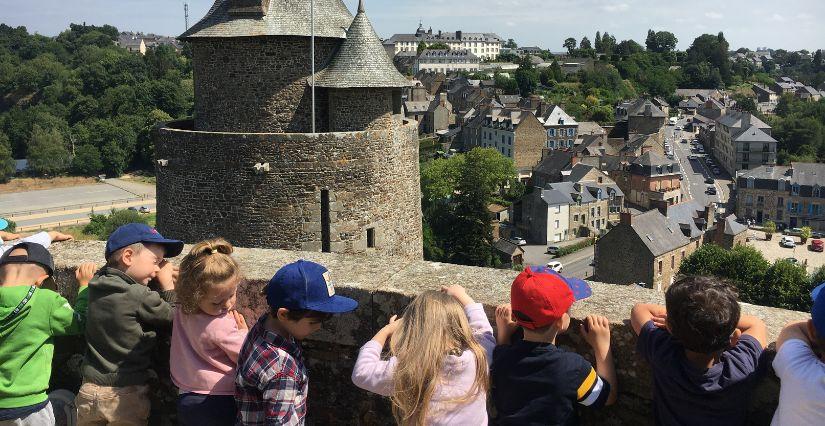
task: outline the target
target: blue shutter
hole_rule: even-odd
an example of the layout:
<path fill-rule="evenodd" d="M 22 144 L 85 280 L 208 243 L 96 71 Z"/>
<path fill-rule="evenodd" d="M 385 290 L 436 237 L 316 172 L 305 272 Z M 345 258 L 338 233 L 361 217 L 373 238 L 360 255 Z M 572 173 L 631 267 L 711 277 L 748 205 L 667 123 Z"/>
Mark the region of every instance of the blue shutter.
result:
<path fill-rule="evenodd" d="M 787 203 L 787 209 L 789 212 L 793 212 L 792 208 L 792 204 L 789 200 Z"/>
<path fill-rule="evenodd" d="M 808 207 L 808 214 L 812 216 L 813 214 L 813 204 L 810 204 Z"/>

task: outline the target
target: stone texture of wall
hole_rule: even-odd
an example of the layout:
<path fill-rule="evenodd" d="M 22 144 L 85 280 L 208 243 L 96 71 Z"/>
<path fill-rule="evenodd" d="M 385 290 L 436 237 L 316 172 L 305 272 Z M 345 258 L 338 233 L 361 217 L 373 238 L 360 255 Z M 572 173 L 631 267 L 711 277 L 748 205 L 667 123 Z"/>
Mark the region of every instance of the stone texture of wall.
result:
<path fill-rule="evenodd" d="M 513 153 L 514 165 L 521 175 L 522 171 L 528 175 L 532 173 L 532 168 L 536 166 L 542 159 L 542 152 L 546 145 L 547 136 L 544 127 L 538 119 L 532 114 L 527 114 L 518 125 L 514 133 L 513 148 Z"/>
<path fill-rule="evenodd" d="M 267 310 L 260 290 L 279 267 L 301 258 L 322 263 L 331 270 L 337 293 L 357 299 L 360 305 L 356 312 L 335 317 L 325 325 L 323 330 L 304 343 L 308 360 L 309 378 L 308 425 L 362 424 L 367 425 L 391 424 L 392 420 L 387 400 L 356 388 L 350 381 L 351 369 L 359 347 L 385 324 L 390 315 L 399 313 L 412 297 L 427 289 L 437 289 L 440 285 L 457 283 L 465 286 L 472 297 L 483 303 L 490 319 L 495 305 L 509 301 L 509 287 L 517 272 L 442 264 L 398 258 L 374 259 L 333 254 L 254 249 L 238 249 L 236 254 L 247 280 L 239 290 L 238 307 L 250 323 Z M 606 315 L 611 323 L 611 338 L 619 383 L 618 404 L 603 410 L 583 413 L 583 425 L 628 425 L 651 424 L 651 384 L 650 369 L 635 353 L 635 336 L 626 321 L 633 303 L 663 303 L 662 293 L 635 287 L 592 283 L 593 296 L 575 304 L 570 312 L 574 322 L 569 329 L 576 330 L 580 319 L 590 314 Z M 73 299 L 77 288 L 72 278 L 74 266 L 84 261 L 103 262 L 104 242 L 68 242 L 53 245 L 58 274 L 59 291 Z M 174 424 L 176 419 L 174 401 L 176 392 L 169 382 L 164 359 L 166 348 L 159 348 L 157 373 L 160 379 L 154 383 L 153 425 Z M 81 339 L 61 339 L 57 343 L 53 384 L 75 390 L 80 386 L 76 365 L 77 353 L 83 349 Z M 768 425 L 777 403 L 779 382 L 767 367 L 762 380 L 758 384 L 751 402 L 749 424 Z M 809 318 L 808 314 L 743 304 L 743 312 L 757 316 L 766 322 L 770 341 L 774 341 L 782 326 L 789 322 Z M 558 344 L 592 358 L 585 342 L 576 332 L 560 337 Z M 764 355 L 764 365 L 769 366 L 774 354 L 769 350 Z"/>
<path fill-rule="evenodd" d="M 192 40 L 195 103 L 195 129 L 216 132 L 286 132 L 305 133 L 311 130 L 311 95 L 307 79 L 311 76 L 310 37 L 253 37 Z M 315 46 L 316 71 L 325 68 L 342 39 L 318 37 Z M 328 122 L 326 115 L 326 97 L 322 97 L 319 89 L 316 93 L 317 108 L 316 126 L 325 126 Z"/>
<path fill-rule="evenodd" d="M 312 134 L 268 133 L 241 134 L 191 131 L 191 122 L 177 122 L 158 128 L 156 138 L 156 157 L 167 161 L 157 167 L 158 227 L 162 233 L 190 242 L 219 235 L 240 246 L 315 251 L 322 251 L 321 191 L 329 190 L 330 249 L 337 253 L 363 253 L 381 256 L 423 257 L 417 135 L 416 124 L 393 115 L 390 128 L 357 132 Z M 367 228 L 375 229 L 375 248 L 367 247 Z M 255 165 L 269 163 L 269 171 L 255 171 Z"/>
<path fill-rule="evenodd" d="M 335 132 L 360 131 L 366 129 L 389 129 L 394 125 L 393 114 L 393 88 L 361 88 L 359 89 L 329 89 L 329 130 Z"/>

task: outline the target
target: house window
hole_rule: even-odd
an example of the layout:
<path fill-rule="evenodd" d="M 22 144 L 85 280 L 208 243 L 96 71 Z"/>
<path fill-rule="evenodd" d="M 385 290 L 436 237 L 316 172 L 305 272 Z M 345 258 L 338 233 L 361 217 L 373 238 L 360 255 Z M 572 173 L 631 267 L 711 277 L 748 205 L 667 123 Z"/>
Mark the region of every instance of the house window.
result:
<path fill-rule="evenodd" d="M 560 225 L 560 221 L 559 220 L 555 220 L 555 229 L 559 229 Z"/>
<path fill-rule="evenodd" d="M 579 215 L 574 215 L 574 222 L 578 222 L 579 220 Z"/>
<path fill-rule="evenodd" d="M 748 177 L 747 180 L 747 188 L 752 188 L 754 187 L 754 183 L 755 179 L 752 177 Z"/>
<path fill-rule="evenodd" d="M 764 202 L 764 196 L 757 196 L 757 204 L 763 204 Z"/>
<path fill-rule="evenodd" d="M 798 195 L 799 193 L 799 185 L 797 184 L 793 184 L 792 187 L 792 195 Z"/>
<path fill-rule="evenodd" d="M 672 255 L 671 258 L 671 269 L 674 269 L 675 267 L 675 255 Z"/>
<path fill-rule="evenodd" d="M 683 249 L 681 252 L 681 260 L 683 261 L 685 258 L 685 252 Z"/>
<path fill-rule="evenodd" d="M 601 216 L 601 207 L 599 207 L 601 206 L 597 207 L 597 215 L 600 216 Z"/>
<path fill-rule="evenodd" d="M 813 194 L 812 196 L 816 198 L 819 198 L 821 193 L 820 188 L 817 184 L 813 189 Z"/>
<path fill-rule="evenodd" d="M 663 265 L 663 261 L 660 260 L 658 263 L 658 275 L 661 276 L 662 274 Z"/>
<path fill-rule="evenodd" d="M 367 247 L 370 248 L 375 248 L 375 229 L 373 228 L 368 228 L 366 232 L 367 232 Z"/>
<path fill-rule="evenodd" d="M 567 135 L 568 137 L 572 137 L 574 134 L 574 129 L 570 128 L 568 129 L 567 130 Z"/>
<path fill-rule="evenodd" d="M 555 129 L 549 129 L 548 131 L 548 135 L 552 137 L 555 137 Z"/>

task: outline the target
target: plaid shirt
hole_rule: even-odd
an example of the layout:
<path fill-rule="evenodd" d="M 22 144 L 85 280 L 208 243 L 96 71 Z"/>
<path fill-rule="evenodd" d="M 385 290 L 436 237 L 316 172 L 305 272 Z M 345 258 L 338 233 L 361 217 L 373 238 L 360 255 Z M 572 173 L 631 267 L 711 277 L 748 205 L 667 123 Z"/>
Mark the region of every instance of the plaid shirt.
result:
<path fill-rule="evenodd" d="M 239 412 L 238 423 L 242 425 L 303 425 L 306 412 L 306 402 L 308 383 L 301 347 L 293 338 L 287 339 L 274 332 L 267 330 L 265 326 L 266 314 L 251 329 L 239 354 L 237 372 L 235 383 L 235 400 Z"/>

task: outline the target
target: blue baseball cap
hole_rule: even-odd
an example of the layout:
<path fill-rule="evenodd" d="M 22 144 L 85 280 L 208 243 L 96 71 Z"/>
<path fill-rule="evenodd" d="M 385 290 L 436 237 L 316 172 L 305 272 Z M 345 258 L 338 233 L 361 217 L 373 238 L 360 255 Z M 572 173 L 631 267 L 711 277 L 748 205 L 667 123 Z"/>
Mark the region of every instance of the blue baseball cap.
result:
<path fill-rule="evenodd" d="M 7 220 L 0 218 L 0 231 L 5 229 L 7 228 L 9 224 Z"/>
<path fill-rule="evenodd" d="M 359 302 L 346 297 L 335 295 L 335 290 L 328 270 L 322 265 L 307 260 L 299 260 L 281 267 L 269 282 L 266 288 L 266 297 L 268 305 L 273 308 L 279 308 L 309 310 L 326 313 L 342 313 L 351 311 L 357 308 Z"/>
<path fill-rule="evenodd" d="M 570 277 L 565 277 L 551 268 L 541 265 L 537 266 L 530 266 L 531 272 L 540 274 L 542 273 L 555 275 L 565 282 L 573 294 L 575 302 L 589 297 L 592 295 L 592 290 L 588 284 L 584 280 Z"/>
<path fill-rule="evenodd" d="M 825 288 L 825 283 L 822 283 L 812 291 L 813 306 L 812 304 L 811 314 L 812 320 L 817 333 L 821 337 L 825 337 L 825 291 L 821 291 Z"/>
<path fill-rule="evenodd" d="M 158 244 L 164 246 L 165 250 L 164 257 L 168 258 L 177 256 L 182 252 L 184 245 L 183 241 L 164 238 L 157 230 L 141 223 L 130 223 L 119 227 L 110 235 L 107 241 L 105 256 L 108 259 L 113 252 L 120 249 L 136 243 L 145 243 Z"/>

